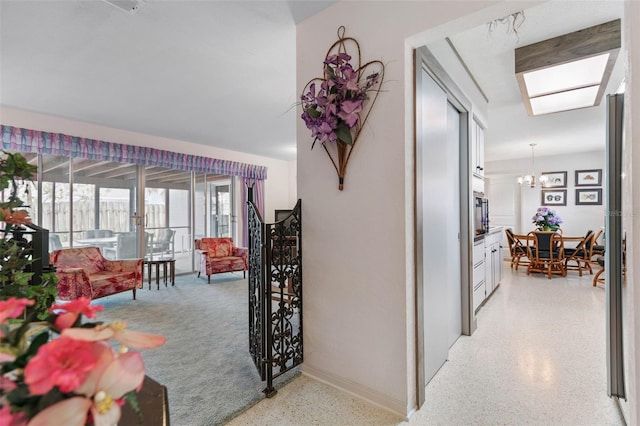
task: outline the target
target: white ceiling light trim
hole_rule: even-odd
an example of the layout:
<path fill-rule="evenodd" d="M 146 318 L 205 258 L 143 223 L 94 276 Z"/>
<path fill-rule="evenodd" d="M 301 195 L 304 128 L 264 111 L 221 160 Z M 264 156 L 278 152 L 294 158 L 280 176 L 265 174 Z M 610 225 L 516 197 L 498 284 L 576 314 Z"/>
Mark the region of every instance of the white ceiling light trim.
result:
<path fill-rule="evenodd" d="M 515 52 L 515 69 L 518 82 L 528 114 L 532 116 L 599 105 L 610 77 L 621 43 L 621 22 L 620 19 L 519 48 Z"/>
<path fill-rule="evenodd" d="M 530 99 L 531 107 L 534 115 L 538 115 L 587 107 L 594 106 L 599 88 L 598 85 L 580 89 L 572 90 L 534 98 Z"/>
<path fill-rule="evenodd" d="M 525 73 L 523 75 L 529 96 L 532 97 L 583 87 L 599 85 L 603 77 L 609 57 L 609 53 L 601 55 L 539 70 Z"/>

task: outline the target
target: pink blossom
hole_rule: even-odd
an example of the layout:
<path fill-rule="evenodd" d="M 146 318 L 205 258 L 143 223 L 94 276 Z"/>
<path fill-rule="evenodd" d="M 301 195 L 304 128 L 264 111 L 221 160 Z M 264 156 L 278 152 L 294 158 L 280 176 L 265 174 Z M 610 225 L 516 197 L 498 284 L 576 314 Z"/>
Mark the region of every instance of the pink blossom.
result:
<path fill-rule="evenodd" d="M 11 391 L 17 387 L 16 383 L 12 380 L 4 376 L 0 376 L 0 390 L 0 394 L 5 394 Z"/>
<path fill-rule="evenodd" d="M 13 211 L 9 208 L 0 209 L 0 220 L 9 224 L 15 224 L 17 225 L 31 223 L 31 220 L 29 216 L 29 212 L 22 210 L 15 210 Z"/>
<path fill-rule="evenodd" d="M 39 348 L 37 354 L 30 360 L 25 369 L 24 374 L 25 382 L 29 387 L 30 392 L 36 395 L 43 395 L 56 386 L 64 393 L 73 391 L 83 383 L 88 373 L 96 366 L 97 360 L 94 350 L 94 344 L 62 336 L 47 343 Z"/>
<path fill-rule="evenodd" d="M 0 408 L 0 426 L 27 426 L 26 416 L 21 412 L 11 413 L 11 408 L 8 404 Z"/>
<path fill-rule="evenodd" d="M 102 305 L 91 305 L 91 300 L 85 297 L 81 297 L 66 303 L 59 304 L 55 304 L 50 308 L 50 312 L 61 311 L 58 315 L 55 321 L 55 326 L 60 330 L 62 330 L 72 326 L 82 314 L 83 315 L 90 319 L 96 319 L 96 312 L 100 312 L 104 309 Z"/>
<path fill-rule="evenodd" d="M 0 363 L 9 362 L 13 361 L 15 359 L 15 355 L 12 353 L 4 352 L 0 352 Z"/>
<path fill-rule="evenodd" d="M 124 345 L 140 349 L 154 348 L 163 345 L 166 340 L 165 336 L 126 330 L 127 323 L 123 321 L 117 321 L 112 323 L 97 326 L 93 328 L 67 328 L 62 331 L 62 336 L 66 336 L 76 340 L 87 341 L 102 341 L 110 339 L 114 339 L 120 342 Z"/>
<path fill-rule="evenodd" d="M 36 301 L 24 298 L 20 299 L 16 299 L 15 297 L 12 297 L 7 300 L 0 301 L 0 323 L 4 323 L 7 319 L 12 318 L 16 318 L 22 314 L 26 306 L 32 306 Z"/>
<path fill-rule="evenodd" d="M 51 424 L 51 419 L 55 419 L 60 424 L 67 426 L 86 426 L 87 415 L 92 404 L 90 399 L 79 397 L 72 397 L 74 398 L 65 399 L 60 402 L 49 407 L 40 412 L 29 421 L 29 426 L 47 426 Z"/>
<path fill-rule="evenodd" d="M 142 357 L 138 352 L 129 352 L 117 357 L 104 343 L 99 343 L 95 346 L 99 348 L 98 363 L 88 376 L 85 382 L 76 391 L 80 396 L 64 400 L 43 410 L 30 421 L 29 426 L 48 426 L 51 418 L 67 426 L 84 426 L 90 411 L 95 426 L 116 425 L 121 415 L 121 398 L 127 393 L 141 388 L 145 373 Z"/>

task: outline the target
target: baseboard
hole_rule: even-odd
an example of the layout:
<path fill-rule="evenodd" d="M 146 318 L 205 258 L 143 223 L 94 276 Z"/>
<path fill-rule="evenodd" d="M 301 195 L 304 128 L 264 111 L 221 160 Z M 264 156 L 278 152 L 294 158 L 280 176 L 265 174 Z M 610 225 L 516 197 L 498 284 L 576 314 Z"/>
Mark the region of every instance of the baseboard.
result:
<path fill-rule="evenodd" d="M 302 364 L 302 374 L 313 379 L 326 384 L 379 407 L 399 417 L 404 421 L 408 421 L 405 402 L 398 400 L 378 391 L 372 389 L 347 379 L 341 378 L 321 370 Z"/>

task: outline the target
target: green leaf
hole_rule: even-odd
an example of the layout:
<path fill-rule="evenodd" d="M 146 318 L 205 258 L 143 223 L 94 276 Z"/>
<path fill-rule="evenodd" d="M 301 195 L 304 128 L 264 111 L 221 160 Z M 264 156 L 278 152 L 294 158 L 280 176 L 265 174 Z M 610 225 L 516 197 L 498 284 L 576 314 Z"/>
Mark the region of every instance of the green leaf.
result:
<path fill-rule="evenodd" d="M 353 144 L 352 138 L 350 130 L 346 124 L 344 123 L 340 123 L 334 131 L 339 140 L 343 141 L 344 142 L 349 145 Z"/>
<path fill-rule="evenodd" d="M 21 407 L 24 407 L 32 397 L 29 391 L 27 385 L 21 384 L 10 392 L 9 392 L 7 396 L 7 400 L 13 405 Z"/>
<path fill-rule="evenodd" d="M 46 331 L 39 334 L 34 338 L 33 339 L 29 348 L 27 352 L 27 354 L 34 356 L 42 345 L 48 342 L 49 338 L 49 333 L 50 332 Z"/>
<path fill-rule="evenodd" d="M 335 73 L 333 68 L 330 65 L 326 64 L 325 67 L 325 71 L 327 75 L 328 78 L 326 79 L 331 79 L 335 77 Z"/>
<path fill-rule="evenodd" d="M 317 118 L 321 116 L 321 114 L 315 107 L 313 108 L 309 108 L 306 110 L 309 115 L 315 118 Z"/>
<path fill-rule="evenodd" d="M 137 399 L 137 395 L 135 391 L 130 391 L 124 395 L 124 398 L 131 407 L 136 414 L 137 414 L 138 420 L 138 424 L 141 425 L 143 424 L 143 415 L 139 406 L 139 404 Z"/>

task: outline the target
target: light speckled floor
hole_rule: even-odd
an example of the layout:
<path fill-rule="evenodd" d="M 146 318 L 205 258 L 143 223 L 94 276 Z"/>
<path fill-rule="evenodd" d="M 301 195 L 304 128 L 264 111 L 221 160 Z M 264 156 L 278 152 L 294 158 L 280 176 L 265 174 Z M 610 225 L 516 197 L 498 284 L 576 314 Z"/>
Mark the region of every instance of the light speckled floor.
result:
<path fill-rule="evenodd" d="M 592 288 L 590 274 L 580 278 L 573 272 L 565 279 L 558 277 L 549 280 L 539 275 L 527 277 L 523 271 L 512 272 L 505 263 L 503 283 L 478 313 L 478 330 L 470 337 L 462 336 L 451 349 L 449 359 L 426 388 L 426 404 L 405 423 L 386 411 L 331 387 L 302 376 L 281 389 L 275 398 L 262 401 L 230 422 L 229 425 L 508 425 L 623 425 L 614 403 L 606 394 L 604 291 L 602 287 Z"/>

